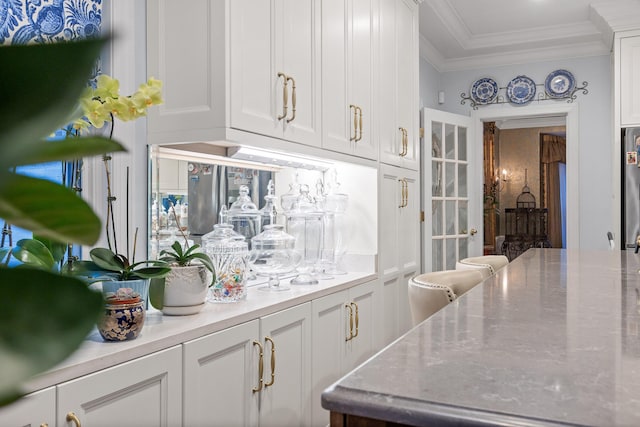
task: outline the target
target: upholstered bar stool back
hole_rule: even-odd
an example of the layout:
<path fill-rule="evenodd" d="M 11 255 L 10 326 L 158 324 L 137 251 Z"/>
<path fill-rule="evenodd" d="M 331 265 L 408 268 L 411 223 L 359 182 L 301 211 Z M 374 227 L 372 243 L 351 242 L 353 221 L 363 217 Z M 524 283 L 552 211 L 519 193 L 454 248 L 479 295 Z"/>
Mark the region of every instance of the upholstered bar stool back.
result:
<path fill-rule="evenodd" d="M 414 326 L 421 322 L 435 313 L 464 293 L 482 281 L 482 275 L 480 271 L 474 270 L 448 270 L 436 272 L 426 273 L 414 277 L 409 280 L 408 289 L 408 293 L 411 313 Z"/>
<path fill-rule="evenodd" d="M 482 274 L 484 280 L 494 274 L 498 270 L 506 266 L 509 262 L 508 258 L 503 255 L 487 255 L 483 256 L 466 258 L 461 260 L 456 263 L 456 270 L 467 270 L 472 269 L 480 271 Z"/>

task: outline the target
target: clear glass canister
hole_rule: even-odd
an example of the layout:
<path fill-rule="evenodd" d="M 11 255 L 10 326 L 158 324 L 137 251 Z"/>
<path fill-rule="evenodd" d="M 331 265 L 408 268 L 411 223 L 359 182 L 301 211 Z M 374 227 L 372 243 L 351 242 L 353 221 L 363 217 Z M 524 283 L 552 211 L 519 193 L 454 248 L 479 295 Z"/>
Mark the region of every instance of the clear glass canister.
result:
<path fill-rule="evenodd" d="M 295 250 L 295 238 L 284 231 L 284 226 L 279 224 L 271 224 L 265 226 L 263 231 L 252 239 L 252 247 L 250 261 L 255 271 L 268 276 L 269 280 L 268 286 L 259 288 L 260 290 L 281 291 L 289 289 L 288 285 L 280 282 L 279 276 L 293 271 L 301 258 L 300 254 Z"/>
<path fill-rule="evenodd" d="M 248 245 L 244 237 L 233 230 L 233 226 L 229 224 L 216 224 L 213 231 L 201 237 L 204 250 L 212 260 L 216 277 L 209 293 L 209 300 L 215 302 L 232 302 L 240 300 L 246 296 L 246 283 L 248 271 L 248 260 L 249 256 Z"/>
<path fill-rule="evenodd" d="M 250 239 L 260 233 L 262 216 L 255 204 L 249 196 L 249 188 L 245 185 L 240 186 L 238 199 L 231 205 L 226 214 L 225 222 L 232 225 L 233 229 L 239 234 L 243 236 L 250 248 Z"/>

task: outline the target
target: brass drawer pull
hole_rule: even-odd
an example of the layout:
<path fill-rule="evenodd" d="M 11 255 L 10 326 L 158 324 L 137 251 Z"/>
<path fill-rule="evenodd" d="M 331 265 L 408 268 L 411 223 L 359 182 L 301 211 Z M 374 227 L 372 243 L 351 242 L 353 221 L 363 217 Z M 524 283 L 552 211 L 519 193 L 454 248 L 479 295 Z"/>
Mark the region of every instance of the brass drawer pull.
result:
<path fill-rule="evenodd" d="M 265 349 L 266 347 L 266 342 L 270 342 L 271 344 L 271 357 L 270 361 L 271 373 L 271 380 L 268 382 L 264 384 L 265 388 L 273 385 L 275 380 L 275 371 L 276 367 L 275 356 L 275 346 L 274 342 L 269 336 L 265 337 Z"/>
<path fill-rule="evenodd" d="M 66 415 L 66 421 L 68 422 L 72 422 L 74 423 L 76 427 L 81 427 L 81 423 L 80 421 L 74 412 L 68 412 Z"/>
<path fill-rule="evenodd" d="M 259 382 L 258 386 L 253 388 L 252 391 L 254 392 L 258 392 L 262 390 L 263 386 L 263 381 L 264 357 L 263 348 L 260 342 L 256 341 L 253 341 L 253 345 L 259 347 L 259 360 L 258 364 Z"/>

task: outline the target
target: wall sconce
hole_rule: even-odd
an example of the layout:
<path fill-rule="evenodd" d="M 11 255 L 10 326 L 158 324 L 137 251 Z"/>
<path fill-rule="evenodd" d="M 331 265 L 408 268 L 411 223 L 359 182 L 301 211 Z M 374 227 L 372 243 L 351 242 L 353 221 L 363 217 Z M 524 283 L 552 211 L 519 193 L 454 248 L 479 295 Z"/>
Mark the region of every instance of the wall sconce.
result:
<path fill-rule="evenodd" d="M 490 183 L 484 185 L 484 196 L 485 202 L 489 202 L 492 204 L 496 204 L 498 201 L 498 195 L 504 188 L 504 184 L 509 181 L 510 177 L 509 172 L 505 169 L 498 169 L 495 174 L 495 175 Z"/>

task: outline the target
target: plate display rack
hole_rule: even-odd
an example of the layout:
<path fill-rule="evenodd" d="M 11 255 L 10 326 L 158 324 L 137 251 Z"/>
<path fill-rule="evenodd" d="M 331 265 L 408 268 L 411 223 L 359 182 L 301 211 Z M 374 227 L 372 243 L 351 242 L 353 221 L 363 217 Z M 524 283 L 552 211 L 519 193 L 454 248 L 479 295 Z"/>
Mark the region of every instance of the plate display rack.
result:
<path fill-rule="evenodd" d="M 588 81 L 583 81 L 581 86 L 575 85 L 573 89 L 559 96 L 557 95 L 551 96 L 547 93 L 547 89 L 545 83 L 535 83 L 536 88 L 535 95 L 530 101 L 523 103 L 519 103 L 509 99 L 507 95 L 508 86 L 499 87 L 497 95 L 490 100 L 483 99 L 479 99 L 473 96 L 471 92 L 468 94 L 464 92 L 460 94 L 461 99 L 460 103 L 464 105 L 468 102 L 473 109 L 477 110 L 479 106 L 483 106 L 497 104 L 510 104 L 518 106 L 522 106 L 527 105 L 533 102 L 537 102 L 549 100 L 566 100 L 566 102 L 571 103 L 575 100 L 580 92 L 584 95 L 588 94 Z"/>

